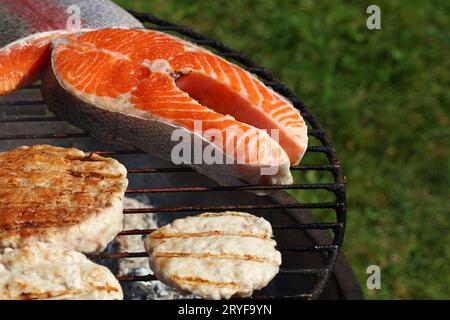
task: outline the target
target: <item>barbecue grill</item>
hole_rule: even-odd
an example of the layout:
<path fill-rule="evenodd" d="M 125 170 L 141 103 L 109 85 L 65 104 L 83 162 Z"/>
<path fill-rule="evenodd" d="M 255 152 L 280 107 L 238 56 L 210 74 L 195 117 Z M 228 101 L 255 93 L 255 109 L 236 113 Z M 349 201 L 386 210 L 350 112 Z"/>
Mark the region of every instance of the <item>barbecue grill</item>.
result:
<path fill-rule="evenodd" d="M 152 206 L 124 210 L 125 215 L 136 215 L 155 214 L 161 222 L 167 223 L 177 217 L 209 211 L 222 211 L 229 210 L 244 211 L 264 217 L 272 223 L 276 241 L 284 259 L 280 272 L 267 288 L 255 293 L 252 298 L 300 298 L 305 299 L 328 298 L 358 298 L 362 296 L 351 269 L 340 254 L 344 236 L 346 217 L 345 177 L 330 140 L 315 117 L 289 89 L 266 70 L 256 65 L 246 57 L 228 48 L 218 41 L 210 39 L 187 28 L 170 23 L 148 14 L 132 12 L 147 28 L 176 34 L 211 50 L 256 75 L 267 85 L 290 100 L 300 111 L 309 127 L 310 144 L 301 165 L 293 167 L 296 183 L 289 185 L 272 185 L 220 186 L 188 167 L 174 165 L 166 161 L 156 159 L 140 151 L 104 144 L 79 129 L 60 120 L 47 110 L 39 91 L 41 85 L 35 84 L 0 100 L 0 150 L 5 151 L 18 146 L 45 143 L 65 147 L 73 146 L 84 151 L 94 151 L 102 155 L 116 158 L 127 167 L 130 184 L 126 194 L 130 197 L 146 197 Z M 113 247 L 103 253 L 89 255 L 91 259 L 102 262 L 114 270 L 114 263 L 120 259 L 146 259 L 146 252 L 122 252 Z M 156 281 L 152 274 L 117 276 L 127 289 L 126 283 Z M 118 237 L 149 234 L 153 229 L 142 228 L 122 231 Z M 310 199 L 318 201 L 304 203 L 296 200 L 288 193 L 292 189 Z M 256 193 L 265 192 L 263 196 Z"/>

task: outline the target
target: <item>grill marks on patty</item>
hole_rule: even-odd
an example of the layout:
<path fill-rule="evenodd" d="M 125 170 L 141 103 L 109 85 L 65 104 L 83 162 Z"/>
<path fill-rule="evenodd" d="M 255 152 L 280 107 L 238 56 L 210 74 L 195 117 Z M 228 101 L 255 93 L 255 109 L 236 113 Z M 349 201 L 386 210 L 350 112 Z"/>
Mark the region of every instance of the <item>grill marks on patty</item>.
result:
<path fill-rule="evenodd" d="M 162 232 L 154 234 L 152 232 L 151 239 L 178 238 L 184 238 L 203 237 L 207 237 L 215 235 L 228 236 L 249 237 L 253 238 L 268 239 L 271 237 L 264 233 L 256 234 L 258 233 L 251 233 L 243 231 L 237 232 L 225 232 L 218 230 L 209 231 L 192 233 L 184 233 L 170 234 L 166 234 Z"/>
<path fill-rule="evenodd" d="M 181 283 L 196 284 L 201 284 L 220 288 L 229 286 L 235 289 L 239 289 L 239 284 L 235 282 L 217 282 L 206 280 L 201 278 L 189 277 L 185 277 L 173 276 L 173 280 L 177 281 Z"/>
<path fill-rule="evenodd" d="M 159 258 L 185 258 L 208 259 L 223 259 L 236 260 L 251 261 L 256 262 L 273 264 L 277 265 L 277 262 L 268 259 L 263 257 L 256 256 L 256 255 L 247 254 L 239 255 L 241 254 L 225 253 L 220 254 L 218 253 L 207 253 L 209 252 L 201 253 L 194 253 L 172 252 L 159 252 L 154 255 Z"/>
<path fill-rule="evenodd" d="M 87 294 L 90 292 L 87 290 L 74 289 L 72 290 L 50 291 L 46 291 L 42 292 L 40 291 L 21 293 L 19 296 L 20 300 L 31 300 L 52 299 L 59 298 L 67 296 L 79 296 L 83 294 Z M 93 289 L 97 291 L 102 291 L 108 293 L 114 292 L 119 293 L 120 291 L 118 288 L 110 286 L 93 286 Z"/>
<path fill-rule="evenodd" d="M 182 241 L 186 241 L 186 238 L 209 237 L 213 240 L 222 239 L 226 237 L 237 237 L 236 241 L 247 241 L 241 238 L 254 238 L 271 241 L 272 232 L 267 228 L 257 228 L 260 230 L 251 231 L 238 229 L 246 229 L 246 226 L 255 222 L 260 218 L 245 213 L 235 212 L 225 212 L 223 213 L 206 213 L 196 216 L 189 217 L 184 220 L 190 219 L 193 223 L 207 219 L 212 219 L 211 223 L 203 227 L 211 230 L 192 232 L 177 232 L 178 228 L 160 228 L 149 235 L 149 239 L 155 239 L 162 240 L 162 243 L 169 243 L 163 239 L 183 238 Z M 251 254 L 216 253 L 204 252 L 199 253 L 185 252 L 165 252 L 155 251 L 154 255 L 158 257 L 189 258 L 205 258 L 226 259 L 243 260 L 266 263 L 271 263 L 275 264 L 277 263 L 266 258 Z M 216 223 L 214 218 L 224 218 L 232 221 L 242 219 L 241 223 L 237 223 L 237 230 L 214 230 L 214 228 L 222 227 Z M 191 241 L 195 243 L 195 238 Z M 177 239 L 172 240 L 177 242 Z"/>
<path fill-rule="evenodd" d="M 222 213 L 206 213 L 177 220 L 155 231 L 146 238 L 145 245 L 150 257 L 150 265 L 157 278 L 167 284 L 174 286 L 183 292 L 191 292 L 204 298 L 211 299 L 229 298 L 234 295 L 245 297 L 250 296 L 254 290 L 264 287 L 277 274 L 281 260 L 281 255 L 275 248 L 276 242 L 271 239 L 272 233 L 272 228 L 266 220 L 246 213 L 236 212 L 226 212 Z"/>
<path fill-rule="evenodd" d="M 0 153 L 0 247 L 11 247 L 18 248 L 36 241 L 51 243 L 70 250 L 74 249 L 83 252 L 94 252 L 103 250 L 106 246 L 122 228 L 124 193 L 128 184 L 126 169 L 118 161 L 91 153 L 86 153 L 73 148 L 60 148 L 47 145 L 36 145 L 29 147 L 20 147 L 10 151 Z"/>
<path fill-rule="evenodd" d="M 111 200 L 105 195 L 119 192 L 124 189 L 124 172 L 110 172 L 114 167 L 112 159 L 104 158 L 91 153 L 87 154 L 75 149 L 63 149 L 46 146 L 35 146 L 28 148 L 19 148 L 12 151 L 0 153 L 0 205 L 2 209 L 0 216 L 0 230 L 14 230 L 25 227 L 56 227 L 71 224 L 75 224 L 96 211 L 95 209 L 106 207 L 111 204 Z"/>

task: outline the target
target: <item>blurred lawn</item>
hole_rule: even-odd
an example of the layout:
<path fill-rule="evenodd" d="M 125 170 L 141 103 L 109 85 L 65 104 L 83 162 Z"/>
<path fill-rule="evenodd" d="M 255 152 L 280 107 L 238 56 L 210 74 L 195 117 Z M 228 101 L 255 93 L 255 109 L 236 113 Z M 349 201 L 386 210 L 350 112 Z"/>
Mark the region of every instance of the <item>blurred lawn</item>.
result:
<path fill-rule="evenodd" d="M 366 276 L 365 271 L 369 264 L 379 264 L 382 269 L 382 289 L 377 292 L 365 290 L 367 298 L 450 298 L 450 258 L 449 197 L 450 175 L 449 144 L 450 138 L 449 69 L 450 35 L 449 30 L 450 2 L 446 1 L 290 1 L 208 1 L 143 0 L 139 1 L 116 1 L 123 6 L 140 11 L 146 11 L 176 23 L 189 26 L 243 52 L 281 78 L 298 94 L 318 117 L 332 138 L 339 156 L 343 161 L 348 184 L 348 226 L 344 249 L 364 288 Z M 366 7 L 373 3 L 380 5 L 382 12 L 382 31 L 369 31 L 366 27 Z"/>

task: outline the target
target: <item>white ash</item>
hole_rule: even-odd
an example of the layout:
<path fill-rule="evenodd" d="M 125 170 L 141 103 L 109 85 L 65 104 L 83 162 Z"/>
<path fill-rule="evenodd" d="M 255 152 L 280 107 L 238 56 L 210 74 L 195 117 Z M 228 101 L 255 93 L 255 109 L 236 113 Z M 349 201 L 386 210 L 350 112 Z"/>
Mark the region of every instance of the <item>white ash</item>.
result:
<path fill-rule="evenodd" d="M 163 284 L 158 281 L 149 281 L 145 282 L 128 282 L 122 283 L 125 299 L 139 300 L 142 299 L 152 299 L 156 300 L 169 299 L 184 299 L 195 298 L 191 295 L 183 295 L 176 290 Z M 136 275 L 141 276 L 153 273 L 149 266 L 148 258 L 127 258 L 118 260 L 118 275 L 122 276 L 127 275 Z M 152 213 L 144 214 L 128 214 L 124 215 L 124 230 L 143 229 L 154 229 L 158 228 L 158 224 L 156 220 L 156 215 Z M 143 240 L 143 236 L 137 235 L 118 236 L 115 241 L 115 246 L 118 252 L 145 252 Z M 152 207 L 146 197 L 134 198 L 125 197 L 124 202 L 124 208 L 137 208 Z"/>
<path fill-rule="evenodd" d="M 143 229 L 154 229 L 158 227 L 153 213 L 148 213 L 146 214 L 128 214 L 124 215 L 123 230 Z M 119 259 L 118 264 L 118 269 L 119 275 L 128 275 L 132 274 L 139 275 L 147 275 L 150 271 L 147 259 L 145 258 L 129 258 L 125 259 Z M 116 244 L 119 252 L 141 252 L 145 251 L 143 243 L 143 235 L 127 235 L 117 237 Z M 142 208 L 151 206 L 147 203 L 131 198 L 125 197 L 124 202 L 124 208 Z"/>

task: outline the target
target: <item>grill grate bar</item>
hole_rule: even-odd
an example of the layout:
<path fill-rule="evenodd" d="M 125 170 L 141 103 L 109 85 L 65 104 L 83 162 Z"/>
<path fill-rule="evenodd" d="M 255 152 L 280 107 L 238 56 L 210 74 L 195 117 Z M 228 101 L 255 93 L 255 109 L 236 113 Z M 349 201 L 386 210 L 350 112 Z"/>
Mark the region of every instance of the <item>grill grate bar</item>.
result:
<path fill-rule="evenodd" d="M 330 269 L 328 268 L 320 268 L 300 269 L 288 269 L 280 268 L 279 274 L 292 275 L 299 275 L 297 274 L 306 275 L 317 275 L 315 276 L 326 274 L 324 273 L 330 272 Z"/>
<path fill-rule="evenodd" d="M 170 167 L 166 168 L 136 168 L 128 169 L 128 174 L 133 174 L 152 173 L 172 173 L 191 172 L 195 172 L 195 170 L 191 168 L 187 167 Z"/>
<path fill-rule="evenodd" d="M 308 269 L 286 269 L 280 268 L 279 273 L 279 274 L 290 275 L 312 275 L 317 276 L 321 275 L 330 271 L 330 270 L 326 268 Z M 121 282 L 145 281 L 154 281 L 158 279 L 152 274 L 147 274 L 149 275 L 132 275 L 118 276 L 117 279 Z"/>
<path fill-rule="evenodd" d="M 113 253 L 107 252 L 101 252 L 103 253 L 87 254 L 88 258 L 93 260 L 114 259 L 135 258 L 139 258 L 148 257 L 148 254 L 145 252 L 117 252 Z M 314 246 L 281 246 L 277 247 L 278 250 L 284 252 L 284 251 L 295 252 L 329 252 L 337 249 L 337 246 L 333 245 L 316 245 Z"/>
<path fill-rule="evenodd" d="M 55 139 L 76 138 L 87 138 L 91 136 L 86 133 L 60 133 L 62 134 L 54 133 L 51 133 L 47 134 L 24 134 L 6 135 L 2 135 L 0 136 L 0 140 L 21 140 L 42 139 Z"/>
<path fill-rule="evenodd" d="M 125 192 L 129 194 L 152 193 L 177 192 L 204 192 L 213 191 L 217 192 L 226 191 L 244 191 L 267 190 L 285 190 L 289 189 L 306 190 L 323 190 L 334 191 L 338 190 L 342 186 L 338 184 L 326 183 L 322 183 L 320 184 L 302 184 L 280 185 L 253 185 L 231 186 L 199 187 L 201 186 L 191 187 L 184 187 L 162 188 L 137 188 L 129 189 Z"/>
<path fill-rule="evenodd" d="M 87 257 L 92 260 L 114 259 L 131 258 L 139 258 L 148 257 L 148 254 L 145 252 L 117 252 L 113 253 L 107 252 L 101 252 L 103 253 L 87 254 L 86 255 Z"/>
<path fill-rule="evenodd" d="M 178 166 L 180 167 L 157 168 L 131 168 L 127 170 L 129 175 L 130 174 L 156 173 L 190 172 L 195 172 L 195 170 L 189 167 Z M 291 168 L 291 170 L 302 171 L 333 171 L 340 168 L 335 165 L 298 165 Z"/>
<path fill-rule="evenodd" d="M 54 122 L 61 121 L 60 119 L 55 116 L 30 116 L 28 117 L 10 117 L 2 119 L 0 117 L 0 123 L 6 123 L 11 122 L 9 123 L 20 122 Z"/>
<path fill-rule="evenodd" d="M 332 229 L 338 229 L 344 227 L 342 223 L 310 223 L 308 224 L 286 225 L 274 225 L 271 227 L 275 230 L 284 230 L 295 229 L 293 230 L 302 229 L 317 229 L 321 230 Z M 130 230 L 125 230 L 117 234 L 121 236 L 134 235 L 146 235 L 152 233 L 157 229 L 132 229 Z"/>
<path fill-rule="evenodd" d="M 81 138 L 92 137 L 87 133 L 84 132 L 80 133 L 71 133 L 57 134 L 53 133 L 25 134 L 1 135 L 0 136 L 0 140 L 12 140 L 35 139 L 58 139 Z M 319 137 L 324 133 L 320 130 L 312 130 L 308 132 L 309 136 Z M 15 117 L 12 121 L 4 120 L 0 122 L 22 122 L 19 117 L 19 121 Z M 43 120 L 37 120 L 40 121 L 50 121 L 42 117 L 36 117 Z M 27 119 L 25 118 L 27 122 L 36 121 L 31 118 Z M 53 119 L 53 117 L 48 117 L 49 119 Z"/>
<path fill-rule="evenodd" d="M 280 267 L 279 274 L 290 275 L 312 275 L 317 276 L 322 275 L 330 271 L 328 268 L 306 269 L 286 269 L 281 268 Z M 132 275 L 118 276 L 117 279 L 121 282 L 147 281 L 154 281 L 158 279 L 152 274 L 147 274 L 149 275 Z"/>
<path fill-rule="evenodd" d="M 165 207 L 151 208 L 153 207 L 146 208 L 124 209 L 124 214 L 152 213 L 161 213 L 184 212 L 218 211 L 230 211 L 249 210 L 272 209 L 335 209 L 344 205 L 344 203 L 332 202 L 322 203 L 292 204 L 288 204 L 280 205 L 282 204 L 258 205 L 232 205 L 210 206 L 197 206 Z"/>
<path fill-rule="evenodd" d="M 121 155 L 140 154 L 145 154 L 145 152 L 138 150 L 93 150 L 89 151 L 86 152 L 89 152 L 96 153 L 103 156 Z M 328 155 L 332 156 L 334 153 L 334 148 L 330 146 L 309 146 L 306 151 L 307 153 L 311 152 L 316 153 L 325 153 Z M 335 168 L 341 168 L 335 164 L 332 165 L 337 167 Z"/>
<path fill-rule="evenodd" d="M 324 245 L 304 246 L 295 246 L 291 247 L 287 246 L 279 246 L 276 248 L 280 251 L 302 252 L 332 252 L 338 249 L 338 246 L 330 244 L 328 245 Z"/>
<path fill-rule="evenodd" d="M 42 100 L 28 100 L 30 101 L 24 100 L 15 100 L 13 101 L 0 101 L 0 105 L 1 107 L 16 106 L 21 106 L 40 105 L 45 105 L 45 102 Z"/>
<path fill-rule="evenodd" d="M 145 281 L 143 282 L 149 281 L 153 281 L 157 280 L 155 276 L 151 274 L 149 274 L 147 275 L 140 276 L 134 275 L 119 276 L 115 277 L 117 278 L 119 282 L 126 282 Z"/>

